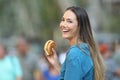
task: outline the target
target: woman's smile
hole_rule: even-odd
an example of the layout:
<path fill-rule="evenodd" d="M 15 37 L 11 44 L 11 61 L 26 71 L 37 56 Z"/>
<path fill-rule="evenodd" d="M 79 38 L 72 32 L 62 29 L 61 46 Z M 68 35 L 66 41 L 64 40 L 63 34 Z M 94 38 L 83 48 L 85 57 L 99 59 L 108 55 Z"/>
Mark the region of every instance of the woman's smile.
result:
<path fill-rule="evenodd" d="M 63 34 L 66 34 L 70 32 L 70 30 L 66 29 L 64 29 L 62 30 Z"/>
<path fill-rule="evenodd" d="M 75 39 L 73 38 L 77 37 L 77 33 L 79 29 L 77 20 L 76 15 L 71 11 L 69 10 L 65 12 L 63 16 L 62 20 L 60 24 L 60 26 L 63 38 L 71 40 L 69 39 Z"/>

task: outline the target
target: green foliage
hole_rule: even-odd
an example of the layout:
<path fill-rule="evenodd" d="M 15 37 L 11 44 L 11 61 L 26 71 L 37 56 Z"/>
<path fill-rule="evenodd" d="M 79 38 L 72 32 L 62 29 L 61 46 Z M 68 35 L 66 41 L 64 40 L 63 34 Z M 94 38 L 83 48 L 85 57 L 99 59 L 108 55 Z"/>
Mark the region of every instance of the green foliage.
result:
<path fill-rule="evenodd" d="M 75 0 L 77 5 L 78 5 L 82 7 L 86 7 L 88 4 L 88 0 Z"/>
<path fill-rule="evenodd" d="M 59 23 L 60 17 L 61 12 L 56 2 L 55 4 L 53 0 L 42 0 L 40 3 L 40 12 L 41 18 L 42 22 L 41 20 L 42 23 L 41 28 L 42 26 L 41 30 L 42 34 L 43 32 L 45 36 L 43 36 L 43 37 L 48 39 L 53 38 L 53 32 L 55 28 L 56 27 L 57 27 Z"/>
<path fill-rule="evenodd" d="M 62 14 L 61 7 L 62 6 L 58 5 L 58 1 L 52 0 L 14 0 L 0 0 L 0 36 L 9 36 L 13 34 L 21 33 L 28 34 L 27 32 L 35 32 L 36 35 L 37 33 L 37 37 L 39 37 L 44 40 L 51 39 L 53 38 L 53 32 L 55 28 L 59 26 L 60 19 Z M 116 16 L 107 15 L 107 12 L 105 16 L 105 18 L 109 18 L 103 20 L 103 30 L 111 32 L 120 33 L 120 26 L 120 17 Z M 88 0 L 74 0 L 77 6 L 78 5 L 84 7 L 89 6 Z M 41 20 L 39 21 L 35 21 L 38 19 L 36 19 L 34 18 L 35 14 L 31 12 L 33 11 L 37 11 L 32 9 L 36 9 L 32 7 L 36 5 L 32 2 L 38 3 L 36 4 L 38 7 L 38 12 L 34 12 L 39 14 L 36 16 L 40 16 L 40 18 L 38 20 Z M 27 19 L 23 18 L 19 17 L 20 14 L 13 9 L 18 8 L 17 10 L 21 9 L 20 12 L 25 11 L 24 14 L 21 15 L 25 16 L 27 15 Z M 23 19 L 25 19 L 26 22 L 21 23 Z M 20 6 L 22 4 L 23 6 L 19 8 L 18 6 Z M 26 25 L 28 22 L 30 25 Z M 18 5 L 14 5 L 16 4 L 21 3 Z M 30 34 L 29 34 L 28 37 L 32 35 Z M 25 25 L 21 25 L 25 23 L 26 23 Z M 31 24 L 32 28 L 30 27 Z M 26 9 L 22 10 L 24 8 Z"/>
<path fill-rule="evenodd" d="M 112 16 L 111 18 L 110 27 L 110 31 L 116 33 L 120 34 L 120 16 Z"/>

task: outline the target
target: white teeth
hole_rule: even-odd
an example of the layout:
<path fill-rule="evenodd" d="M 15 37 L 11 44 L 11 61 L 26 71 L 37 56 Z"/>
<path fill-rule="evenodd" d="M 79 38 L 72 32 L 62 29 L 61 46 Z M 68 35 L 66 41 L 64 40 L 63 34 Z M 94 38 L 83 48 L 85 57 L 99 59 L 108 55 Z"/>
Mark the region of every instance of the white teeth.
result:
<path fill-rule="evenodd" d="M 70 31 L 68 30 L 62 30 L 65 31 Z"/>

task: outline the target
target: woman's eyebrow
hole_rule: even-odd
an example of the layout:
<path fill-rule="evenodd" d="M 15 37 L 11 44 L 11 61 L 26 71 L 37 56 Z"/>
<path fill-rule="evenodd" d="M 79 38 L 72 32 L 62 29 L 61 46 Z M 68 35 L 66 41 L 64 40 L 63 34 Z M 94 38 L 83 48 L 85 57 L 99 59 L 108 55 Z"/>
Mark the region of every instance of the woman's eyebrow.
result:
<path fill-rule="evenodd" d="M 73 20 L 70 18 L 66 18 L 66 20 Z M 62 19 L 65 19 L 63 16 Z"/>
<path fill-rule="evenodd" d="M 73 19 L 67 18 L 67 20 L 71 20 Z"/>
<path fill-rule="evenodd" d="M 66 20 L 73 20 L 71 18 L 67 18 Z"/>

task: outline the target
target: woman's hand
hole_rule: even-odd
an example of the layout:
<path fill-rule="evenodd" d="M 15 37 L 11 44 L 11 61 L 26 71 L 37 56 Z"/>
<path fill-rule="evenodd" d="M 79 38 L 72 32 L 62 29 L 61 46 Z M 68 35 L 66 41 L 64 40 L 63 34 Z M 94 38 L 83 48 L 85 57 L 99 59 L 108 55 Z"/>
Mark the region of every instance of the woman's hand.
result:
<path fill-rule="evenodd" d="M 45 57 L 47 58 L 47 59 L 50 64 L 59 72 L 60 72 L 60 70 L 61 66 L 57 56 L 56 52 L 52 47 L 53 54 Z"/>

